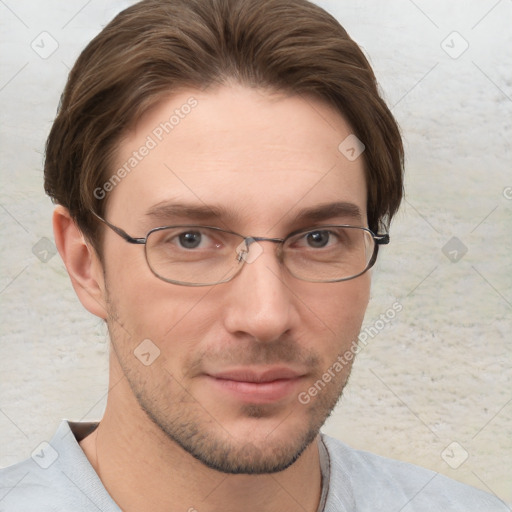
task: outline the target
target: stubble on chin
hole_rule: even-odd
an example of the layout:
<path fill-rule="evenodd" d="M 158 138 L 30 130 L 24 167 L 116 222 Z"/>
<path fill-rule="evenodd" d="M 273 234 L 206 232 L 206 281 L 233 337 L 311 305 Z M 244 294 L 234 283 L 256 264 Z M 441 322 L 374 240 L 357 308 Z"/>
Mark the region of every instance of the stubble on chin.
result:
<path fill-rule="evenodd" d="M 323 372 L 321 358 L 316 352 L 302 348 L 292 338 L 284 338 L 273 343 L 262 343 L 254 342 L 225 349 L 193 354 L 184 362 L 184 369 L 179 381 L 166 366 L 165 354 L 148 367 L 143 366 L 133 355 L 133 341 L 121 323 L 113 302 L 109 300 L 109 330 L 115 355 L 141 410 L 166 438 L 206 466 L 219 472 L 231 474 L 266 474 L 282 471 L 294 463 L 314 440 L 339 399 L 348 379 L 350 368 L 329 383 L 306 406 L 296 400 L 285 417 L 276 422 L 271 418 L 279 418 L 279 407 L 272 404 L 241 404 L 233 416 L 251 424 L 254 436 L 237 437 L 236 433 L 230 431 L 224 416 L 217 413 L 215 404 L 204 403 L 193 395 L 183 383 L 189 381 L 203 369 L 206 360 L 211 367 L 225 368 L 231 365 L 255 365 L 292 364 L 309 369 L 310 384 L 320 379 Z"/>

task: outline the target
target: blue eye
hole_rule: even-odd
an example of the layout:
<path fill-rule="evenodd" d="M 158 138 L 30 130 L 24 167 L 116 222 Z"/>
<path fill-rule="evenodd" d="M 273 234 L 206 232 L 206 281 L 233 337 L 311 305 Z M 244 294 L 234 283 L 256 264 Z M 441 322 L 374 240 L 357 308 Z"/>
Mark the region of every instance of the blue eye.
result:
<path fill-rule="evenodd" d="M 306 239 L 309 246 L 315 248 L 320 248 L 324 247 L 329 243 L 330 237 L 330 232 L 326 231 L 315 231 L 307 234 Z"/>
<path fill-rule="evenodd" d="M 197 231 L 192 231 L 190 232 L 186 232 L 182 233 L 178 236 L 179 242 L 181 246 L 188 249 L 192 249 L 196 248 L 201 244 L 202 238 L 202 234 Z"/>

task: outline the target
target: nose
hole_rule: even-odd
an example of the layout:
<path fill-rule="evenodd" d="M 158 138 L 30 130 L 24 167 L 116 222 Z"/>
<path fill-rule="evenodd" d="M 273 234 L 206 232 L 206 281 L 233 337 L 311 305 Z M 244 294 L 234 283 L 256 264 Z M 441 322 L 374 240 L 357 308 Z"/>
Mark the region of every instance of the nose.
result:
<path fill-rule="evenodd" d="M 283 267 L 276 255 L 276 247 L 270 242 L 260 242 L 250 244 L 249 252 L 245 257 L 244 266 L 236 277 L 224 285 L 227 289 L 225 306 L 223 310 L 225 327 L 230 332 L 239 336 L 245 335 L 253 339 L 263 342 L 273 341 L 290 332 L 297 323 L 298 315 L 296 304 L 296 299 L 290 288 L 290 282 Z"/>

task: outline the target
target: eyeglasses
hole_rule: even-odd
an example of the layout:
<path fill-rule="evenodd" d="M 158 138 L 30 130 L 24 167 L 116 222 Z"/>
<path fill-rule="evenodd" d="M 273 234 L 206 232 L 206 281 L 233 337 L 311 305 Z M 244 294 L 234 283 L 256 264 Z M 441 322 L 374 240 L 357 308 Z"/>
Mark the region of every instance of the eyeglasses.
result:
<path fill-rule="evenodd" d="M 323 225 L 303 230 L 294 231 L 284 238 L 250 237 L 216 227 L 196 225 L 179 225 L 159 227 L 150 230 L 144 238 L 136 238 L 129 235 L 123 230 L 107 221 L 93 212 L 94 215 L 128 243 L 145 245 L 145 254 L 148 266 L 155 276 L 166 282 L 187 286 L 208 286 L 228 282 L 240 272 L 245 263 L 252 263 L 264 249 L 257 242 L 271 242 L 277 244 L 276 256 L 292 276 L 304 281 L 322 283 L 346 281 L 360 276 L 373 266 L 376 260 L 379 245 L 389 244 L 389 234 L 377 235 L 367 228 L 347 225 Z"/>

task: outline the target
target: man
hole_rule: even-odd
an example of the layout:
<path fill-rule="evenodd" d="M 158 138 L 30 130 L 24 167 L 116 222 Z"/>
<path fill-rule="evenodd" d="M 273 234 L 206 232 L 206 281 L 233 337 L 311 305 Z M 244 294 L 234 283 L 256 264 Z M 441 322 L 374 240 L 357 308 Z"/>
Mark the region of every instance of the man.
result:
<path fill-rule="evenodd" d="M 113 20 L 85 49 L 71 72 L 46 148 L 45 189 L 58 205 L 54 214 L 55 241 L 83 307 L 107 322 L 111 340 L 109 396 L 104 416 L 98 424 L 63 423 L 36 465 L 32 459 L 1 471 L 2 487 L 10 490 L 1 503 L 2 510 L 203 511 L 237 510 L 260 511 L 508 510 L 497 498 L 420 468 L 356 451 L 318 432 L 340 397 L 349 376 L 357 338 L 369 298 L 370 272 L 402 196 L 403 151 L 398 127 L 378 93 L 375 76 L 361 51 L 332 16 L 304 0 L 148 0 L 130 7 Z"/>

